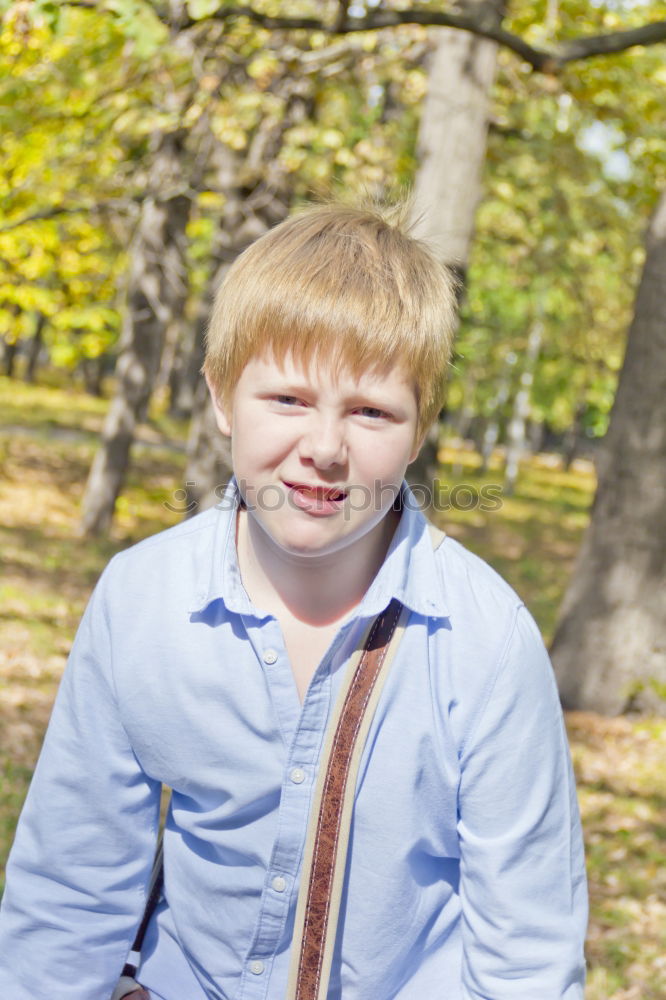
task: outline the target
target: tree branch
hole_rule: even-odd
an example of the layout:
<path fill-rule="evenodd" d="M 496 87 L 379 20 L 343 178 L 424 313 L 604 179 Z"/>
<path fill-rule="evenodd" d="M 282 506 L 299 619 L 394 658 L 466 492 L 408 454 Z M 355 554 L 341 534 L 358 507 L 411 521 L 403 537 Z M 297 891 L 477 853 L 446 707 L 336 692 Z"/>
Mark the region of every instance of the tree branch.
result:
<path fill-rule="evenodd" d="M 438 12 L 430 9 L 415 8 L 404 10 L 375 9 L 362 18 L 348 17 L 343 4 L 339 11 L 346 13 L 344 20 L 340 18 L 333 27 L 320 19 L 307 17 L 270 16 L 246 6 L 220 8 L 204 20 L 227 20 L 243 17 L 268 30 L 312 30 L 339 34 L 375 30 L 409 24 L 450 27 L 492 40 L 514 52 L 535 70 L 549 74 L 557 74 L 568 63 L 598 55 L 617 53 L 638 45 L 647 46 L 666 41 L 666 20 L 652 22 L 638 28 L 591 36 L 585 36 L 562 43 L 556 50 L 536 49 L 519 36 L 505 30 L 479 14 Z M 190 27 L 200 22 L 190 19 L 183 23 L 183 27 Z"/>
<path fill-rule="evenodd" d="M 34 222 L 47 220 L 61 216 L 85 212 L 90 213 L 91 209 L 91 205 L 81 205 L 79 206 L 53 206 L 47 209 L 40 210 L 15 220 L 11 221 L 0 227 L 0 233 L 6 233 L 27 224 Z"/>
<path fill-rule="evenodd" d="M 602 35 L 586 36 L 577 39 L 573 39 L 566 43 L 558 54 L 559 61 L 562 63 L 589 58 L 596 55 L 606 55 L 620 52 L 635 46 L 648 46 L 662 42 L 666 40 L 666 20 L 649 23 L 638 28 L 618 31 Z"/>
<path fill-rule="evenodd" d="M 507 31 L 486 16 L 482 4 L 477 12 L 443 12 L 417 7 L 401 10 L 374 8 L 361 18 L 348 16 L 348 2 L 341 0 L 338 13 L 333 25 L 315 17 L 271 16 L 248 6 L 222 7 L 200 21 L 186 16 L 179 24 L 179 29 L 183 30 L 212 21 L 224 22 L 238 18 L 245 18 L 267 30 L 304 30 L 338 34 L 378 30 L 410 24 L 432 27 L 439 26 L 460 30 L 491 40 L 515 53 L 535 70 L 545 74 L 556 75 L 569 63 L 601 55 L 608 55 L 624 51 L 635 46 L 649 46 L 666 41 L 666 20 L 654 21 L 637 28 L 575 38 L 562 43 L 553 49 L 536 48 L 517 35 Z M 65 5 L 103 11 L 103 6 L 96 0 L 65 0 Z M 155 12 L 160 21 L 168 23 L 168 13 L 157 8 Z"/>
<path fill-rule="evenodd" d="M 102 202 L 89 202 L 76 205 L 55 205 L 8 222 L 0 228 L 0 234 L 14 230 L 29 223 L 48 220 L 64 216 L 84 213 L 89 214 L 106 210 L 126 211 L 133 205 L 141 201 L 140 197 L 130 198 L 112 199 Z"/>

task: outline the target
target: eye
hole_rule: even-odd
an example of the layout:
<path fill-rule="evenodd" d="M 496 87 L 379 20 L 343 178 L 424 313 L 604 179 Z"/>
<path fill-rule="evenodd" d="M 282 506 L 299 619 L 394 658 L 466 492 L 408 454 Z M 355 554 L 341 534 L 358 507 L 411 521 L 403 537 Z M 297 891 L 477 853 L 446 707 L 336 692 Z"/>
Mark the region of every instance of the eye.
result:
<path fill-rule="evenodd" d="M 373 419 L 390 419 L 390 414 L 378 408 L 370 406 L 364 406 L 359 408 L 360 415 Z"/>
<path fill-rule="evenodd" d="M 276 394 L 273 398 L 278 404 L 291 407 L 294 406 L 303 405 L 301 400 L 294 396 L 283 394 Z"/>

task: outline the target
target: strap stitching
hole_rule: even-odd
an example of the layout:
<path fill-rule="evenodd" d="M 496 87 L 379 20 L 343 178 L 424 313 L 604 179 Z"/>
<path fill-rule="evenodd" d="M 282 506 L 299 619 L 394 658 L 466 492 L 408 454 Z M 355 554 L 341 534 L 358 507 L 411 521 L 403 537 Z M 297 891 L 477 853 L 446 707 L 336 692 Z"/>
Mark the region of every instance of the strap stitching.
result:
<path fill-rule="evenodd" d="M 329 764 L 322 792 L 319 814 L 320 819 L 328 788 L 330 788 L 331 774 L 330 764 L 334 758 L 335 753 L 341 734 L 341 723 L 344 718 L 346 708 L 355 690 L 370 645 L 378 629 L 384 624 L 386 612 L 375 621 L 366 643 L 363 659 L 357 669 L 347 694 L 339 719 L 329 758 Z M 399 607 L 379 657 L 372 678 L 358 714 L 352 737 L 351 749 L 346 764 L 341 798 L 343 802 L 346 795 L 350 766 L 353 750 L 368 702 L 387 653 L 389 644 L 397 626 L 401 609 Z M 330 887 L 336 867 L 337 849 L 341 825 L 341 811 L 339 809 L 333 844 L 332 864 L 328 876 L 326 891 L 326 907 L 322 941 L 325 942 L 330 910 Z M 322 823 L 318 822 L 308 888 L 308 901 L 319 854 Z M 308 929 L 311 923 L 311 908 L 308 904 L 304 921 L 300 957 L 302 962 Z M 320 948 L 315 987 L 315 996 L 318 993 L 323 961 L 323 948 Z M 297 999 L 301 994 L 302 982 L 300 975 L 297 985 Z"/>

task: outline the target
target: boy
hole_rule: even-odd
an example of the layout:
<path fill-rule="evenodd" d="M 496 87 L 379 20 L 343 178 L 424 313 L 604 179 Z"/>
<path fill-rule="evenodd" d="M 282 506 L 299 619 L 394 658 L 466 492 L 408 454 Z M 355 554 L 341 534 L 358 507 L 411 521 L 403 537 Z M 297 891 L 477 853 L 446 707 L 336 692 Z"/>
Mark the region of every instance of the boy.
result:
<path fill-rule="evenodd" d="M 582 996 L 586 894 L 581 836 L 565 734 L 550 665 L 534 624 L 518 597 L 483 563 L 448 538 L 435 550 L 403 478 L 439 408 L 452 326 L 454 291 L 446 272 L 425 247 L 375 213 L 328 205 L 292 218 L 261 238 L 235 262 L 218 294 L 209 332 L 205 370 L 221 432 L 231 437 L 234 476 L 220 505 L 115 557 L 95 590 L 76 639 L 13 848 L 0 924 L 0 995 L 8 1000 L 106 1000 L 115 986 L 142 912 L 157 830 L 161 784 L 173 789 L 164 840 L 165 889 L 146 936 L 138 978 L 156 1000 L 284 999 L 305 832 L 326 724 L 347 662 L 368 624 L 397 597 L 410 615 L 373 719 L 359 773 L 329 993 L 335 1000 L 573 1000 Z"/>

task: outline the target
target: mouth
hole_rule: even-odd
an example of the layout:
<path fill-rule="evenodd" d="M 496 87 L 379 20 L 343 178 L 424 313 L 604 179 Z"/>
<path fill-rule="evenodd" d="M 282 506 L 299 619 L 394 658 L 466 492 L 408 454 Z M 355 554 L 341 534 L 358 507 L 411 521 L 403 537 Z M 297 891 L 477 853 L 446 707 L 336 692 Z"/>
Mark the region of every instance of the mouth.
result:
<path fill-rule="evenodd" d="M 296 492 L 309 499 L 317 501 L 343 501 L 347 496 L 347 492 L 342 489 L 318 486 L 295 482 L 285 482 L 284 483 L 288 490 Z"/>

